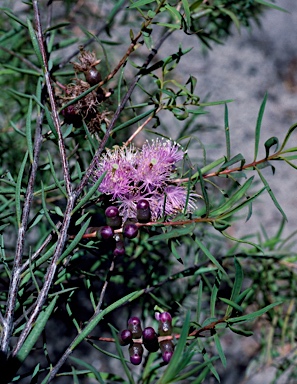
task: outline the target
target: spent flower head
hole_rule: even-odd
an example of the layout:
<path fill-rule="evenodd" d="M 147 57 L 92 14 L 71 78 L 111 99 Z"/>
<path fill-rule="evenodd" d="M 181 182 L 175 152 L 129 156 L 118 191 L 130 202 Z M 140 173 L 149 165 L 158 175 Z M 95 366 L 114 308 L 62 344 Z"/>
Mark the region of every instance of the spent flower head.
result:
<path fill-rule="evenodd" d="M 105 177 L 99 187 L 100 192 L 110 197 L 110 200 L 118 205 L 120 213 L 124 220 L 137 218 L 137 203 L 141 200 L 146 199 L 149 203 L 151 214 L 151 220 L 155 221 L 164 216 L 173 216 L 181 212 L 192 212 L 196 207 L 196 200 L 198 195 L 194 193 L 189 193 L 186 187 L 175 185 L 173 182 L 173 177 L 177 162 L 183 158 L 184 153 L 180 145 L 170 140 L 160 139 L 150 141 L 146 141 L 142 148 L 138 149 L 132 145 L 128 147 L 122 147 L 116 146 L 112 149 L 108 149 L 104 155 L 98 159 L 96 170 L 94 174 L 95 181 L 105 173 Z"/>

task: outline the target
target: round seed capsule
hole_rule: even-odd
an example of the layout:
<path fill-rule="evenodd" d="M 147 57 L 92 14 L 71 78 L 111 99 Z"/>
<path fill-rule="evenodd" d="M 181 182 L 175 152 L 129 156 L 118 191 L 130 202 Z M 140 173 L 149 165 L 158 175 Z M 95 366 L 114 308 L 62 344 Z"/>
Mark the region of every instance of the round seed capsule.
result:
<path fill-rule="evenodd" d="M 143 349 L 142 345 L 139 343 L 133 343 L 129 348 L 130 362 L 134 365 L 139 365 L 141 362 L 142 361 Z"/>
<path fill-rule="evenodd" d="M 137 220 L 141 223 L 145 223 L 149 222 L 151 218 L 151 214 L 149 202 L 147 201 L 148 200 L 142 199 L 138 201 L 137 206 Z"/>
<path fill-rule="evenodd" d="M 159 347 L 158 341 L 158 337 L 153 327 L 147 327 L 143 330 L 142 335 L 143 343 L 146 349 L 150 352 L 154 352 L 158 351 Z"/>
<path fill-rule="evenodd" d="M 137 317 L 131 317 L 128 321 L 128 329 L 132 332 L 133 338 L 140 338 L 142 334 L 142 331 L 140 319 Z"/>
<path fill-rule="evenodd" d="M 124 225 L 123 230 L 123 235 L 129 239 L 133 239 L 133 238 L 137 237 L 138 233 L 138 228 L 136 224 L 132 223 L 128 223 Z"/>
<path fill-rule="evenodd" d="M 114 229 L 109 226 L 102 226 L 97 233 L 97 237 L 101 239 L 105 239 L 106 240 L 112 238 L 114 235 Z"/>
<path fill-rule="evenodd" d="M 162 357 L 163 361 L 167 364 L 170 360 L 173 354 L 174 350 L 174 345 L 172 341 L 170 340 L 164 340 L 159 343 L 162 355 Z"/>
<path fill-rule="evenodd" d="M 122 219 L 119 215 L 119 211 L 117 207 L 113 206 L 110 206 L 105 210 L 106 222 L 108 226 L 115 228 L 120 228 L 122 223 Z"/>
<path fill-rule="evenodd" d="M 159 315 L 159 322 L 158 331 L 160 336 L 164 336 L 171 335 L 172 331 L 172 318 L 169 312 L 164 312 Z"/>
<path fill-rule="evenodd" d="M 130 330 L 126 329 L 122 331 L 121 331 L 118 336 L 120 344 L 124 346 L 130 344 L 132 341 L 132 332 Z"/>
<path fill-rule="evenodd" d="M 92 86 L 99 83 L 102 80 L 100 72 L 95 68 L 91 68 L 83 74 L 85 74 L 86 81 Z"/>

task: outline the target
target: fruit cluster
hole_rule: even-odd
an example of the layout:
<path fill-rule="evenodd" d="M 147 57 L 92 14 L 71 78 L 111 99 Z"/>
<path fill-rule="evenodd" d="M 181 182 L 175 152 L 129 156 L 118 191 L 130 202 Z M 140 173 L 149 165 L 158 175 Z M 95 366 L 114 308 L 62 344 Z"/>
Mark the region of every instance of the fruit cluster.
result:
<path fill-rule="evenodd" d="M 129 345 L 129 350 L 130 360 L 132 364 L 137 365 L 141 364 L 144 349 L 143 346 L 150 352 L 157 352 L 160 348 L 164 363 L 169 363 L 174 351 L 174 345 L 171 339 L 164 339 L 164 336 L 170 336 L 172 333 L 172 318 L 169 312 L 157 313 L 156 314 L 156 319 L 158 322 L 158 335 L 153 327 L 147 327 L 142 330 L 140 318 L 136 317 L 131 317 L 128 321 L 127 328 L 120 332 L 118 336 L 121 345 Z"/>
<path fill-rule="evenodd" d="M 105 240 L 115 238 L 116 244 L 114 251 L 114 256 L 120 256 L 125 254 L 125 249 L 124 245 L 123 238 L 131 239 L 135 238 L 138 234 L 138 229 L 137 222 L 144 223 L 150 221 L 150 208 L 149 203 L 144 199 L 138 200 L 137 209 L 137 220 L 126 220 L 123 225 L 122 218 L 120 215 L 119 210 L 116 206 L 109 206 L 105 211 L 106 225 L 95 229 L 98 238 Z M 119 229 L 122 228 L 122 233 L 115 236 L 115 230 Z M 89 230 L 94 230 L 94 228 L 90 228 Z"/>

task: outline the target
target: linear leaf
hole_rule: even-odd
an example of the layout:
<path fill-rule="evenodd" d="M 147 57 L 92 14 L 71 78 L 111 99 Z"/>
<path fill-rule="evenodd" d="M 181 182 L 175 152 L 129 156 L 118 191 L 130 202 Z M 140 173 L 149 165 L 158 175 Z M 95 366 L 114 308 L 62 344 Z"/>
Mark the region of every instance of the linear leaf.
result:
<path fill-rule="evenodd" d="M 68 358 L 75 363 L 75 364 L 80 365 L 85 368 L 87 369 L 94 374 L 95 378 L 99 383 L 104 384 L 105 384 L 105 382 L 100 374 L 101 373 L 97 371 L 97 369 L 90 364 L 78 358 L 71 356 Z"/>
<path fill-rule="evenodd" d="M 281 152 L 285 147 L 291 135 L 297 127 L 297 123 L 296 123 L 292 125 L 289 129 L 287 133 L 280 149 Z"/>
<path fill-rule="evenodd" d="M 258 153 L 260 137 L 261 126 L 262 124 L 262 120 L 264 113 L 265 108 L 267 99 L 267 93 L 266 93 L 263 100 L 259 110 L 256 126 L 255 135 L 255 142 L 254 157 L 254 161 L 256 161 Z"/>
<path fill-rule="evenodd" d="M 222 214 L 228 210 L 245 195 L 248 190 L 253 182 L 254 176 L 253 176 L 245 182 L 230 198 L 228 198 L 226 202 L 218 208 L 210 212 L 210 217 L 214 217 Z"/>
<path fill-rule="evenodd" d="M 231 324 L 236 323 L 242 322 L 251 321 L 262 315 L 267 312 L 274 307 L 282 304 L 283 302 L 284 301 L 279 301 L 274 303 L 273 303 L 259 310 L 249 314 L 233 318 L 227 319 L 226 322 Z"/>
<path fill-rule="evenodd" d="M 277 200 L 267 181 L 266 180 L 263 175 L 257 167 L 255 167 L 262 181 L 270 196 L 274 204 L 279 211 L 282 215 L 285 220 L 288 221 L 287 218 L 287 217 Z"/>
<path fill-rule="evenodd" d="M 225 105 L 224 120 L 225 131 L 226 145 L 227 155 L 227 159 L 229 162 L 231 155 L 231 149 L 230 134 L 229 121 L 228 112 L 228 108 L 226 103 Z"/>
<path fill-rule="evenodd" d="M 222 157 L 218 159 L 209 164 L 202 168 L 201 169 L 202 176 L 203 175 L 207 173 L 211 170 L 218 166 L 225 161 L 225 157 Z M 192 176 L 192 179 L 198 176 L 198 173 L 197 173 Z"/>
<path fill-rule="evenodd" d="M 40 313 L 35 323 L 35 324 L 23 345 L 17 354 L 16 358 L 20 364 L 24 361 L 34 346 L 40 335 L 44 329 L 51 314 L 55 307 L 58 296 L 56 296 L 51 302 L 45 310 Z"/>
<path fill-rule="evenodd" d="M 218 334 L 214 334 L 214 339 L 216 347 L 217 350 L 221 361 L 223 366 L 226 368 L 227 364 L 226 358 L 222 348 L 220 340 Z"/>
<path fill-rule="evenodd" d="M 190 224 L 192 225 L 180 226 L 165 233 L 164 233 L 150 237 L 147 241 L 154 241 L 167 240 L 173 238 L 182 236 L 187 235 L 193 232 L 194 228 L 195 228 L 195 224 Z"/>
<path fill-rule="evenodd" d="M 154 0 L 139 0 L 137 1 L 128 7 L 131 8 L 129 9 L 141 7 L 145 5 L 156 1 Z"/>
<path fill-rule="evenodd" d="M 235 274 L 235 278 L 234 283 L 232 289 L 230 301 L 236 302 L 241 290 L 242 286 L 243 279 L 244 277 L 242 268 L 240 263 L 239 262 L 235 256 L 234 258 Z M 230 305 L 231 307 L 228 307 L 226 311 L 226 316 L 228 316 L 230 315 L 232 311 L 232 306 L 234 309 L 234 307 L 230 302 Z"/>
<path fill-rule="evenodd" d="M 23 161 L 21 165 L 17 180 L 15 194 L 16 214 L 17 221 L 19 228 L 21 224 L 21 186 L 23 178 L 25 168 L 28 156 L 28 151 L 26 151 Z"/>
<path fill-rule="evenodd" d="M 73 209 L 72 214 L 76 212 L 78 210 L 87 202 L 88 202 L 93 195 L 98 189 L 99 186 L 104 178 L 106 174 L 106 171 L 105 173 L 100 176 L 100 177 L 96 182 L 90 189 L 86 194 L 79 202 L 75 208 Z"/>
<path fill-rule="evenodd" d="M 197 243 L 201 250 L 210 260 L 222 273 L 226 275 L 226 271 L 224 269 L 211 253 L 203 244 L 197 237 L 194 238 L 195 242 Z"/>
<path fill-rule="evenodd" d="M 187 27 L 190 28 L 191 26 L 191 15 L 190 11 L 189 4 L 188 0 L 182 0 L 184 10 L 187 24 Z"/>
<path fill-rule="evenodd" d="M 236 163 L 240 161 L 241 162 L 241 166 L 242 168 L 245 163 L 245 159 L 242 154 L 238 154 L 231 159 L 225 163 L 220 167 L 220 171 L 224 170 L 228 168 Z"/>
<path fill-rule="evenodd" d="M 210 316 L 214 318 L 215 316 L 215 308 L 216 304 L 217 296 L 219 289 L 221 281 L 222 275 L 221 271 L 218 271 L 216 276 L 214 284 L 212 289 L 210 301 L 210 312 L 211 312 Z"/>
<path fill-rule="evenodd" d="M 270 149 L 272 146 L 276 145 L 275 153 L 276 151 L 277 153 L 279 142 L 279 141 L 277 137 L 272 137 L 267 140 L 266 141 L 264 145 L 265 146 L 266 158 L 268 158 Z"/>
<path fill-rule="evenodd" d="M 128 127 L 133 124 L 141 120 L 152 113 L 157 109 L 155 108 L 145 112 L 139 115 L 138 115 L 126 122 L 121 124 L 111 131 L 111 135 L 116 132 L 127 127 Z"/>
<path fill-rule="evenodd" d="M 36 35 L 35 31 L 31 22 L 27 17 L 27 24 L 31 40 L 35 53 L 42 68 L 44 66 L 42 56 Z"/>
<path fill-rule="evenodd" d="M 81 228 L 80 230 L 72 241 L 67 247 L 60 257 L 57 263 L 58 264 L 73 251 L 78 244 L 82 237 L 86 231 L 89 225 L 91 218 L 89 218 L 86 222 Z"/>

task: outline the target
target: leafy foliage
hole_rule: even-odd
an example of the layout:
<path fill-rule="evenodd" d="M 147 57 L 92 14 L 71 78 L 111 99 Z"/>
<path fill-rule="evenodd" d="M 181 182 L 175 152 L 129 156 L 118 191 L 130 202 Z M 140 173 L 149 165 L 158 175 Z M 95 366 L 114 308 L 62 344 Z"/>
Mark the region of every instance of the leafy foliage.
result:
<path fill-rule="evenodd" d="M 47 383 L 51 381 L 75 383 L 89 378 L 100 383 L 167 383 L 182 382 L 201 383 L 212 376 L 218 381 L 228 362 L 222 339 L 227 331 L 236 337 L 249 336 L 258 329 L 253 324 L 263 322 L 270 331 L 263 335 L 263 352 L 269 361 L 277 351 L 273 345 L 294 343 L 295 323 L 296 275 L 292 266 L 297 255 L 292 251 L 293 238 L 282 238 L 286 216 L 263 173 L 264 168 L 274 169 L 281 160 L 296 169 L 297 148 L 291 145 L 297 124 L 291 125 L 283 142 L 276 137 L 267 138 L 264 145 L 265 157 L 259 158 L 261 130 L 267 95 L 260 106 L 255 129 L 254 157 L 251 163 L 240 153 L 232 157 L 227 104 L 232 100 L 203 101 L 197 92 L 195 76 L 187 74 L 187 81 L 178 80 L 182 62 L 190 51 L 180 46 L 171 48 L 171 53 L 164 56 L 161 45 L 175 33 L 195 34 L 204 47 L 224 40 L 230 33 L 231 25 L 247 27 L 253 21 L 259 21 L 263 10 L 268 7 L 279 9 L 273 3 L 257 0 L 172 1 L 152 0 L 93 2 L 42 2 L 35 0 L 31 3 L 13 1 L 1 6 L 0 63 L 0 85 L 7 90 L 1 93 L 0 188 L 0 286 L 1 373 L 3 383 L 13 381 Z M 144 135 L 156 143 L 174 142 L 167 157 L 166 177 L 159 177 L 160 183 L 152 189 L 141 180 L 127 186 L 134 199 L 138 189 L 153 201 L 153 194 L 164 197 L 164 203 L 152 218 L 140 220 L 136 214 L 112 228 L 112 238 L 104 238 L 102 228 L 110 225 L 105 208 L 119 202 L 111 199 L 112 191 L 104 194 L 100 188 L 105 177 L 113 177 L 119 165 L 115 156 L 131 144 L 142 148 Z M 137 375 L 121 349 L 116 333 L 132 313 L 137 313 L 144 323 L 154 321 L 154 311 L 169 311 L 173 317 L 173 335 L 162 336 L 174 341 L 175 350 L 168 366 L 161 360 L 159 352 L 147 353 Z M 186 152 L 191 149 L 192 123 L 198 124 L 205 108 L 225 104 L 224 126 L 226 141 L 226 156 L 209 161 L 201 136 L 202 158 L 191 159 Z M 277 234 L 270 239 L 265 231 L 252 237 L 233 238 L 230 229 L 243 213 L 248 221 L 261 194 L 269 196 L 284 218 Z M 161 145 L 145 144 L 150 150 L 147 168 L 152 170 L 157 161 L 163 166 L 164 156 L 151 153 L 166 149 Z M 105 151 L 114 155 L 104 157 L 113 161 L 107 172 L 97 172 Z M 93 365 L 90 355 L 105 357 L 104 369 Z M 168 187 L 183 193 L 182 207 L 170 194 Z M 125 225 L 133 225 L 138 235 L 125 238 Z M 175 165 L 173 148 L 182 148 L 182 161 Z M 176 132 L 166 126 L 167 113 L 176 121 Z M 132 154 L 126 151 L 124 161 L 130 162 Z M 139 163 L 132 168 L 139 171 Z"/>

